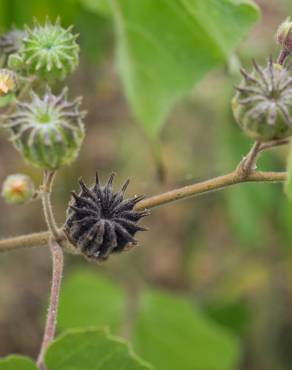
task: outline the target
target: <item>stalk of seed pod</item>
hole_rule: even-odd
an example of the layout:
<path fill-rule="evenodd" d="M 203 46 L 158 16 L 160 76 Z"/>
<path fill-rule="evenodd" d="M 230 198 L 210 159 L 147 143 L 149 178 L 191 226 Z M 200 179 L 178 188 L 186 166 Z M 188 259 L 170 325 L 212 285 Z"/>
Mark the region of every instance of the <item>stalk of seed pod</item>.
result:
<path fill-rule="evenodd" d="M 106 184 L 101 186 L 97 174 L 95 184 L 89 188 L 80 179 L 80 184 L 81 190 L 79 194 L 72 192 L 72 198 L 67 213 L 67 219 L 64 227 L 64 231 L 72 245 L 85 256 L 89 259 L 100 261 L 106 260 L 110 254 L 124 251 L 138 244 L 134 237 L 136 232 L 146 230 L 137 224 L 139 220 L 149 214 L 148 210 L 140 211 L 133 210 L 135 205 L 145 197 L 136 195 L 134 198 L 124 199 L 124 195 L 129 183 L 128 179 L 119 191 L 114 193 L 112 186 L 114 175 L 113 173 Z"/>
<path fill-rule="evenodd" d="M 276 35 L 276 39 L 277 43 L 281 46 L 281 51 L 278 59 L 278 63 L 282 65 L 283 65 L 287 58 L 292 52 L 292 21 L 291 17 L 288 17 L 278 28 Z"/>

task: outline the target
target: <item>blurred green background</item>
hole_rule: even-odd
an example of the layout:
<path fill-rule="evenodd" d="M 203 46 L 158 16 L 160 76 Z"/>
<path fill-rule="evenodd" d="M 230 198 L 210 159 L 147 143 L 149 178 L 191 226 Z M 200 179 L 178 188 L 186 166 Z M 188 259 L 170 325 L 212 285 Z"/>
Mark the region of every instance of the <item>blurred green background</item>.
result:
<path fill-rule="evenodd" d="M 64 295 L 61 306 L 60 330 L 76 326 L 109 325 L 113 331 L 130 339 L 141 356 L 157 365 L 158 370 L 226 370 L 230 369 L 269 370 L 292 370 L 292 205 L 284 196 L 281 185 L 261 184 L 244 184 L 218 192 L 155 209 L 144 223 L 151 230 L 139 236 L 140 246 L 131 252 L 110 258 L 108 262 L 100 266 L 90 264 L 78 256 L 66 256 Z M 72 96 L 83 95 L 85 108 L 88 112 L 86 123 L 87 136 L 78 160 L 71 166 L 60 171 L 55 185 L 54 206 L 59 224 L 63 222 L 70 191 L 77 188 L 77 180 L 80 175 L 90 184 L 97 169 L 104 181 L 113 170 L 117 173 L 116 183 L 118 187 L 126 178 L 131 177 L 129 195 L 142 193 L 149 195 L 228 172 L 234 168 L 251 145 L 251 141 L 244 137 L 235 123 L 230 110 L 230 103 L 236 78 L 227 67 L 213 70 L 194 89 L 191 96 L 180 101 L 171 113 L 161 134 L 161 150 L 167 178 L 162 183 L 157 176 L 157 167 L 148 139 L 131 114 L 115 65 L 115 38 L 111 19 L 94 12 L 94 1 L 61 0 L 0 0 L 0 28 L 3 33 L 13 25 L 31 24 L 33 16 L 42 21 L 47 14 L 53 19 L 60 14 L 65 25 L 74 24 L 76 31 L 80 33 L 81 59 L 77 72 L 66 81 Z M 50 255 L 46 247 L 0 255 L 0 357 L 15 352 L 36 356 L 41 338 L 50 280 Z M 263 16 L 236 51 L 241 61 L 248 69 L 252 56 L 262 63 L 268 55 L 278 53 L 274 41 L 274 32 L 280 22 L 292 13 L 291 0 L 257 0 Z M 37 202 L 20 207 L 10 207 L 0 200 L 0 228 L 1 238 L 45 229 L 45 224 L 41 216 L 41 205 Z M 24 164 L 3 133 L 0 139 L 0 181 L 10 173 L 23 172 L 31 175 L 37 184 L 41 181 L 41 173 Z M 285 167 L 286 149 L 278 149 L 263 156 L 258 163 L 261 169 L 280 170 Z M 169 355 L 176 347 L 176 362 L 167 363 Z"/>

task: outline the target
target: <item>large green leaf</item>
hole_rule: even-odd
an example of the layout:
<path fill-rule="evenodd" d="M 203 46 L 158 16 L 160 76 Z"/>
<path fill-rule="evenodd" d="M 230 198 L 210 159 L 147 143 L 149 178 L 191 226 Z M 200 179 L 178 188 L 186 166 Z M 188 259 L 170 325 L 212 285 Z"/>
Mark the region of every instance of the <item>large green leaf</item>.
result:
<path fill-rule="evenodd" d="M 148 370 L 153 368 L 144 362 L 135 355 L 132 352 L 123 340 L 110 336 L 105 330 L 90 329 L 92 330 L 77 330 L 66 333 L 58 339 L 54 341 L 48 350 L 45 359 L 46 364 L 48 369 L 53 370 Z"/>
<path fill-rule="evenodd" d="M 37 370 L 37 368 L 33 361 L 30 358 L 16 355 L 12 355 L 3 359 L 0 359 L 0 370 Z"/>
<path fill-rule="evenodd" d="M 79 0 L 82 5 L 86 8 L 92 12 L 101 13 L 99 14 L 106 15 L 110 15 L 111 13 L 111 7 L 109 1 L 110 0 Z"/>
<path fill-rule="evenodd" d="M 232 368 L 239 356 L 239 349 L 237 340 L 225 329 L 206 316 L 187 300 L 179 297 L 154 292 L 142 291 L 137 310 L 137 315 L 133 324 L 133 337 L 137 353 L 155 366 L 157 370 L 175 370 L 179 369 L 190 370 L 226 370 Z M 85 326 L 101 326 L 110 325 L 116 333 L 122 321 L 125 311 L 125 298 L 121 289 L 113 283 L 97 274 L 79 271 L 71 276 L 64 284 L 60 310 L 59 323 L 61 328 L 71 328 Z"/>
<path fill-rule="evenodd" d="M 170 109 L 178 99 L 189 93 L 192 88 L 209 70 L 222 64 L 228 60 L 233 50 L 257 19 L 259 15 L 258 9 L 253 2 L 245 0 L 140 0 L 107 0 L 111 5 L 114 22 L 116 27 L 118 66 L 127 96 L 131 104 L 133 112 L 151 137 L 157 136 Z M 104 12 L 104 1 L 79 0 L 92 10 Z"/>
<path fill-rule="evenodd" d="M 182 298 L 160 293 L 149 292 L 144 294 L 141 298 L 140 310 L 134 332 L 134 348 L 141 356 L 154 365 L 156 369 L 163 370 L 175 370 L 179 369 L 188 370 L 221 370 L 234 369 L 239 359 L 240 350 L 237 340 L 228 332 L 220 326 L 211 321 L 187 300 Z"/>
<path fill-rule="evenodd" d="M 80 272 L 76 272 L 71 276 L 69 280 L 65 281 L 62 292 L 59 311 L 59 324 L 61 328 L 66 329 L 85 326 L 108 326 L 114 331 L 116 331 L 121 321 L 121 314 L 124 309 L 124 303 L 125 299 L 123 291 L 109 280 L 98 274 L 92 273 L 84 270 Z"/>

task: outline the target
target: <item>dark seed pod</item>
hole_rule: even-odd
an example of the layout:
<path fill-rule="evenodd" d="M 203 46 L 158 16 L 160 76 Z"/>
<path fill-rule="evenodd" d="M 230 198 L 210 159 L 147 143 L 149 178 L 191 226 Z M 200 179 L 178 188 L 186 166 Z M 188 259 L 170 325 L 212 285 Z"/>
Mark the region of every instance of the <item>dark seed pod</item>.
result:
<path fill-rule="evenodd" d="M 263 141 L 282 139 L 292 135 L 292 78 L 289 70 L 278 64 L 273 64 L 271 57 L 265 70 L 254 62 L 254 72 L 250 74 L 243 70 L 241 71 L 244 78 L 243 82 L 237 88 L 237 93 L 232 102 L 233 113 L 239 125 L 247 135 L 256 140 Z"/>
<path fill-rule="evenodd" d="M 64 228 L 64 230 L 70 242 L 83 254 L 88 258 L 94 260 L 102 261 L 107 259 L 111 253 L 121 252 L 137 244 L 137 242 L 134 238 L 135 232 L 146 230 L 137 224 L 140 219 L 150 213 L 146 210 L 142 211 L 133 210 L 135 205 L 145 197 L 139 196 L 128 199 L 124 199 L 124 194 L 129 183 L 128 179 L 119 191 L 114 193 L 112 186 L 114 175 L 113 173 L 105 186 L 100 185 L 97 174 L 95 184 L 89 188 L 80 179 L 80 184 L 81 190 L 79 194 L 72 192 L 73 197 L 69 205 L 67 213 L 67 219 Z"/>

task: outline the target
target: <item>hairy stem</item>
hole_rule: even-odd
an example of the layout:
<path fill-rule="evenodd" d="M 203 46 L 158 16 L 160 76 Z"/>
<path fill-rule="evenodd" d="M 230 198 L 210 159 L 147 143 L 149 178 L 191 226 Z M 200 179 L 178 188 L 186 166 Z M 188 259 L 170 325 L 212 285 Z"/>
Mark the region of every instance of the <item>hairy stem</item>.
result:
<path fill-rule="evenodd" d="M 254 170 L 256 169 L 256 162 L 260 151 L 261 145 L 260 141 L 256 141 L 249 152 L 243 159 L 239 164 L 237 168 L 237 173 L 244 178 Z"/>
<path fill-rule="evenodd" d="M 55 334 L 57 320 L 58 306 L 63 270 L 63 251 L 59 242 L 63 241 L 56 223 L 51 202 L 51 196 L 53 184 L 56 173 L 55 171 L 45 171 L 43 184 L 41 190 L 41 195 L 45 219 L 50 233 L 49 237 L 50 238 L 50 247 L 52 258 L 52 283 L 47 320 L 44 332 L 43 339 L 38 358 L 37 363 L 40 370 L 46 370 L 44 359 L 45 353 L 47 348 L 54 338 Z"/>
<path fill-rule="evenodd" d="M 221 189 L 233 185 L 245 182 L 281 182 L 287 179 L 287 172 L 258 172 L 254 171 L 252 172 L 244 178 L 242 178 L 241 174 L 235 171 L 226 175 L 220 176 L 209 180 L 194 184 L 190 185 L 148 198 L 141 201 L 136 205 L 136 209 L 140 210 L 152 208 L 186 198 Z"/>
<path fill-rule="evenodd" d="M 56 171 L 45 171 L 44 175 L 44 179 L 41 191 L 41 195 L 45 219 L 49 230 L 56 241 L 61 241 L 59 229 L 58 229 L 53 212 L 51 201 L 51 196 L 53 183 L 56 175 Z"/>
<path fill-rule="evenodd" d="M 287 145 L 291 142 L 290 138 L 285 138 L 287 139 L 276 140 L 264 143 L 262 143 L 259 149 L 259 152 L 261 152 L 281 146 L 286 145 Z"/>
<path fill-rule="evenodd" d="M 280 53 L 277 61 L 278 64 L 283 65 L 285 61 L 289 55 L 289 51 L 288 53 L 287 51 L 283 49 Z"/>
<path fill-rule="evenodd" d="M 50 246 L 52 258 L 52 283 L 51 288 L 49 305 L 47 319 L 43 339 L 41 347 L 37 361 L 38 368 L 41 370 L 45 370 L 44 357 L 46 351 L 49 345 L 54 338 L 56 329 L 58 307 L 60 292 L 63 270 L 63 251 L 60 245 L 56 241 L 53 240 L 50 242 Z"/>

